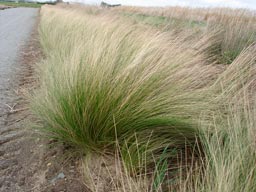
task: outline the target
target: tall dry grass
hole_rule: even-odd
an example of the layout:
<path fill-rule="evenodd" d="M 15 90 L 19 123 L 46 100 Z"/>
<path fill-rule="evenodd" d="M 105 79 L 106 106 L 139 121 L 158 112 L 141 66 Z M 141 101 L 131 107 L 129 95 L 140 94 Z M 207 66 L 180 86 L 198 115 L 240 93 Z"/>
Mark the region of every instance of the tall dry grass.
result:
<path fill-rule="evenodd" d="M 72 149 L 86 155 L 85 164 L 88 182 L 92 176 L 90 186 L 95 191 L 106 191 L 103 183 L 110 183 L 103 179 L 110 178 L 112 184 L 108 190 L 125 191 L 230 191 L 244 189 L 248 192 L 255 189 L 255 152 L 254 121 L 255 65 L 255 46 L 247 44 L 226 68 L 210 63 L 213 52 L 224 42 L 218 38 L 221 30 L 206 31 L 198 38 L 193 31 L 175 32 L 157 30 L 151 26 L 138 24 L 117 14 L 111 10 L 103 10 L 93 7 L 88 8 L 43 6 L 41 10 L 40 36 L 45 58 L 39 66 L 39 77 L 40 87 L 35 93 L 33 100 L 33 109 L 41 121 L 42 129 L 48 136 L 70 145 Z M 111 170 L 107 166 L 103 166 L 104 177 L 92 171 L 99 169 L 92 166 L 88 166 L 93 159 L 97 168 L 100 163 L 93 157 L 104 156 L 115 156 Z M 237 39 L 244 35 L 239 33 Z"/>
<path fill-rule="evenodd" d="M 190 88 L 200 86 L 203 75 L 195 77 L 190 74 L 197 69 L 197 64 L 202 60 L 201 55 L 197 56 L 193 51 L 184 49 L 177 38 L 172 38 L 164 34 L 153 33 L 148 29 L 138 27 L 107 16 L 94 16 L 58 8 L 44 7 L 42 11 L 42 18 L 40 31 L 41 41 L 47 58 L 42 65 L 41 87 L 34 102 L 36 111 L 46 124 L 47 130 L 55 137 L 84 151 L 91 150 L 98 151 L 104 149 L 112 149 L 117 139 L 124 151 L 137 150 L 133 144 L 135 140 L 140 139 L 141 150 L 145 150 L 149 139 L 155 141 L 154 145 L 148 147 L 147 151 L 149 155 L 160 150 L 166 146 L 184 148 L 185 141 L 193 146 L 197 130 L 194 121 L 208 103 L 203 91 Z M 126 157 L 132 159 L 135 167 L 138 158 L 135 152 L 133 157 Z M 208 70 L 207 66 L 202 74 Z M 148 138 L 149 134 L 153 137 Z"/>
<path fill-rule="evenodd" d="M 145 18 L 154 16 L 157 21 L 161 16 L 163 23 L 163 25 L 168 26 L 172 30 L 178 27 L 188 30 L 192 28 L 195 28 L 200 31 L 207 36 L 210 32 L 218 30 L 219 34 L 214 38 L 216 38 L 215 51 L 210 53 L 214 53 L 217 57 L 219 63 L 225 63 L 229 64 L 233 62 L 236 57 L 245 49 L 253 43 L 256 39 L 256 12 L 252 10 L 240 9 L 218 8 L 213 9 L 199 8 L 169 7 L 171 8 L 148 8 L 126 7 L 121 7 L 114 10 L 117 12 L 124 13 L 122 12 L 129 13 L 135 15 L 141 15 Z"/>

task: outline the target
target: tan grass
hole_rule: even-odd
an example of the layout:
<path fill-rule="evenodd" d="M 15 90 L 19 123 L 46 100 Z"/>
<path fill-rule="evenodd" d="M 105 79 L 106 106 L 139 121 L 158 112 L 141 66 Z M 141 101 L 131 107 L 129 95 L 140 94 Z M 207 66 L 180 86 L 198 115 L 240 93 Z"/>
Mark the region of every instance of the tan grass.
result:
<path fill-rule="evenodd" d="M 107 10 L 95 7 L 51 6 L 44 6 L 41 10 L 40 38 L 46 56 L 39 67 L 41 88 L 36 91 L 33 101 L 34 111 L 42 121 L 43 129 L 48 135 L 74 147 L 73 149 L 85 154 L 84 167 L 88 186 L 94 191 L 164 191 L 166 186 L 169 191 L 239 191 L 243 188 L 248 192 L 255 189 L 255 151 L 252 147 L 256 140 L 252 135 L 255 131 L 255 121 L 254 117 L 255 104 L 253 95 L 255 94 L 255 46 L 251 42 L 240 45 L 254 30 L 255 19 L 251 12 L 240 10 L 238 15 L 234 15 L 233 10 L 199 10 L 174 8 L 166 9 L 140 9 L 122 8 Z M 186 29 L 179 32 L 172 30 L 160 30 L 148 25 L 136 23 L 115 13 L 127 11 L 151 14 L 167 14 L 166 10 L 174 10 L 169 17 L 179 17 L 179 19 L 201 20 L 209 23 L 198 33 Z M 239 52 L 227 66 L 216 64 L 216 56 L 228 50 L 232 51 L 239 44 Z M 166 174 L 172 175 L 174 171 L 167 168 L 163 169 L 166 162 L 175 161 L 177 166 L 175 178 L 171 180 L 172 184 L 168 184 Z M 229 22 L 239 24 L 234 33 Z M 158 173 L 165 176 L 163 180 L 156 180 Z M 164 155 L 164 159 L 160 171 L 158 165 Z M 224 33 L 218 22 L 226 27 Z M 234 39 L 227 39 L 230 34 Z"/>

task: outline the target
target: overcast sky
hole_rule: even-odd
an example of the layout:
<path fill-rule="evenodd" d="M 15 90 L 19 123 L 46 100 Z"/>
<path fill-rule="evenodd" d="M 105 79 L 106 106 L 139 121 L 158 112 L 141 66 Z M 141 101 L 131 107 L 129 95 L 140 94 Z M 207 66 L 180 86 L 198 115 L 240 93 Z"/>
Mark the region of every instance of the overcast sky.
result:
<path fill-rule="evenodd" d="M 210 7 L 208 6 L 214 7 L 219 6 L 226 7 L 241 8 L 245 8 L 256 9 L 256 0 L 102 0 L 108 3 L 118 4 L 119 3 L 123 5 L 145 6 L 172 6 L 177 5 L 181 6 L 204 7 Z M 66 1 L 73 2 L 77 2 L 89 4 L 100 4 L 101 0 L 63 0 Z"/>

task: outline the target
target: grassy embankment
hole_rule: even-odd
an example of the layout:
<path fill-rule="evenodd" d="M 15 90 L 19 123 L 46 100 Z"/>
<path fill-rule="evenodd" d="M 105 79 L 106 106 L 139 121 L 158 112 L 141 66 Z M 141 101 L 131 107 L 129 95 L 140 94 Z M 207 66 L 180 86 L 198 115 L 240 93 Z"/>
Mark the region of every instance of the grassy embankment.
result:
<path fill-rule="evenodd" d="M 71 146 L 72 151 L 76 151 L 83 156 L 87 184 L 94 191 L 217 191 L 256 191 L 255 114 L 255 45 L 252 45 L 253 34 L 247 30 L 255 27 L 255 18 L 242 16 L 240 20 L 229 12 L 225 18 L 227 23 L 236 21 L 235 30 L 241 33 L 231 33 L 230 25 L 219 28 L 218 17 L 223 18 L 222 12 L 211 11 L 216 19 L 213 23 L 210 15 L 202 21 L 196 20 L 191 13 L 191 23 L 184 17 L 186 24 L 176 28 L 168 24 L 172 19 L 162 19 L 157 16 L 157 22 L 153 22 L 155 16 L 150 16 L 150 25 L 140 16 L 134 21 L 129 18 L 129 9 L 114 11 L 95 8 L 59 7 L 44 6 L 41 11 L 40 36 L 45 58 L 40 65 L 40 87 L 36 92 L 33 101 L 33 109 L 42 123 L 42 130 L 50 137 Z M 224 54 L 226 50 L 237 51 L 235 57 L 230 58 L 230 65 L 223 66 L 227 61 L 220 63 L 219 54 Z M 113 166 L 102 168 L 99 158 L 111 159 Z M 160 20 L 164 26 L 159 30 Z M 231 40 L 227 35 L 233 35 Z M 239 45 L 239 51 L 234 50 Z M 182 16 L 177 21 L 182 21 Z"/>
<path fill-rule="evenodd" d="M 143 8 L 125 7 L 121 7 L 115 10 L 115 11 L 132 19 L 136 22 L 140 22 L 155 26 L 160 27 L 164 30 L 178 30 L 182 31 L 193 30 L 197 35 L 202 34 L 204 35 L 214 30 L 216 33 L 215 50 L 215 54 L 218 58 L 218 62 L 222 64 L 230 64 L 241 52 L 244 48 L 256 41 L 256 28 L 255 24 L 256 20 L 256 15 L 254 11 L 225 9 L 197 9 L 181 8 L 177 7 L 173 8 Z"/>

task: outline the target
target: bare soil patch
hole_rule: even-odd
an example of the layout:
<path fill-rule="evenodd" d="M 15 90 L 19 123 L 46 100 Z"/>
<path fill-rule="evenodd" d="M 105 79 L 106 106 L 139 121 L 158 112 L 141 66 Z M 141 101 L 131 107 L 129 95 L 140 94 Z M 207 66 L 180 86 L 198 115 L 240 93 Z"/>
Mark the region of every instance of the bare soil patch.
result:
<path fill-rule="evenodd" d="M 0 10 L 2 10 L 6 9 L 11 8 L 11 6 L 7 6 L 3 5 L 0 4 Z"/>

